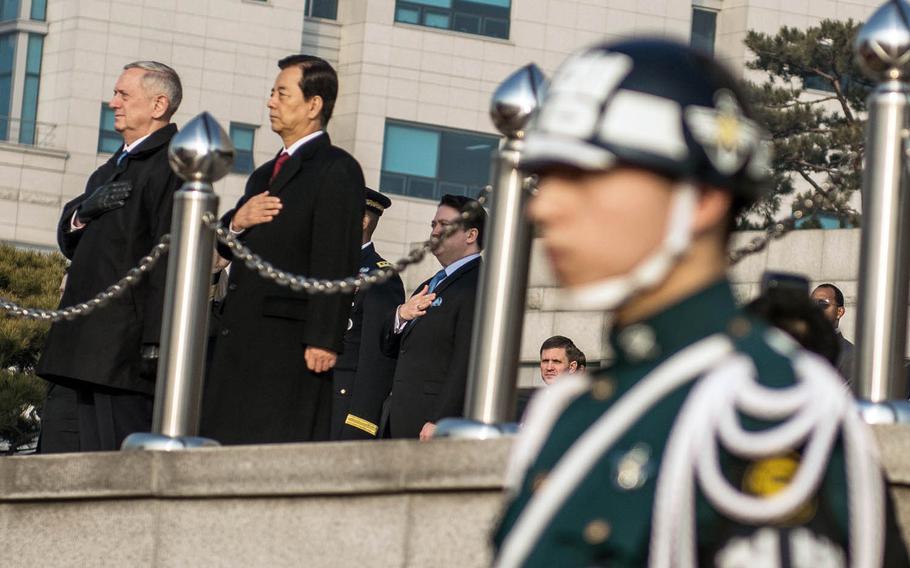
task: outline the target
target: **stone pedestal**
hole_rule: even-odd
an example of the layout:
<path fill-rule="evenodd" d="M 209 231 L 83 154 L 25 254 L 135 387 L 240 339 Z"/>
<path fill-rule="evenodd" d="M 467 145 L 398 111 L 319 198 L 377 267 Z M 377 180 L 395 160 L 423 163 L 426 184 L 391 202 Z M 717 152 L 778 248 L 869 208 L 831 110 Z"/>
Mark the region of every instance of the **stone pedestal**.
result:
<path fill-rule="evenodd" d="M 510 440 L 480 441 L 442 440 L 425 443 L 402 441 L 330 443 L 211 448 L 170 453 L 140 452 L 0 458 L 0 566 L 185 567 L 231 566 L 384 567 L 479 567 L 490 565 L 489 534 L 502 505 L 501 489 Z M 907 542 L 910 538 L 910 426 L 876 427 L 884 463 Z"/>

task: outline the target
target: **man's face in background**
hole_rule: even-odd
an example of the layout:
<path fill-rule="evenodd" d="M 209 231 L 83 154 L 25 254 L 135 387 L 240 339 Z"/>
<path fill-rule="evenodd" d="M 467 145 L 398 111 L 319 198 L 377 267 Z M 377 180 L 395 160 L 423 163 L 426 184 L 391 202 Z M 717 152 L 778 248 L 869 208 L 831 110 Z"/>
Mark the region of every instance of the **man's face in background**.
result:
<path fill-rule="evenodd" d="M 818 287 L 812 292 L 811 296 L 812 300 L 816 302 L 826 318 L 831 322 L 835 329 L 839 327 L 839 322 L 845 311 L 843 307 L 837 307 L 835 291 L 828 287 Z"/>
<path fill-rule="evenodd" d="M 574 373 L 577 369 L 577 362 L 569 362 L 565 348 L 558 347 L 556 348 L 544 349 L 541 353 L 540 363 L 541 375 L 543 381 L 548 385 L 553 383 L 558 376 L 567 373 Z"/>

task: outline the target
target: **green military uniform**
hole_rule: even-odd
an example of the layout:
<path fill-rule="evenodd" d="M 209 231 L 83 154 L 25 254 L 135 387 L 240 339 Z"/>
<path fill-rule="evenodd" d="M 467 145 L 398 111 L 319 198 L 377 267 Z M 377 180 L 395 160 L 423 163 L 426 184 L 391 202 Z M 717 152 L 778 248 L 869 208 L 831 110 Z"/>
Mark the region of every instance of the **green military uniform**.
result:
<path fill-rule="evenodd" d="M 744 355 L 756 368 L 758 384 L 772 388 L 787 388 L 795 384 L 794 355 L 802 353 L 788 337 L 737 310 L 728 282 L 722 281 L 646 320 L 612 332 L 609 339 L 616 359 L 591 377 L 565 378 L 555 385 L 564 392 L 548 393 L 530 409 L 529 434 L 545 422 L 546 438 L 528 464 L 514 463 L 521 471 L 512 473 L 517 483 L 494 539 L 501 552 L 506 538 L 522 523 L 530 502 L 554 482 L 552 473 L 597 421 L 609 413 L 635 388 L 659 369 L 685 365 L 687 361 L 667 361 L 681 356 L 696 367 L 706 366 L 641 409 L 601 453 L 537 531 L 518 564 L 526 566 L 590 566 L 639 567 L 647 565 L 653 541 L 652 526 L 658 480 L 671 432 L 694 385 L 711 369 L 738 355 Z M 818 560 L 817 566 L 848 566 L 848 497 L 843 447 L 839 441 L 832 450 L 820 489 L 789 518 L 759 528 L 729 520 L 699 492 L 695 505 L 695 555 L 699 566 L 758 566 L 760 561 L 778 560 L 767 566 L 800 566 L 783 560 L 801 555 Z M 771 495 L 789 483 L 800 464 L 800 451 L 748 462 L 722 453 L 721 468 L 732 485 L 758 497 Z M 905 566 L 906 556 L 897 539 L 886 565 Z M 763 538 L 783 541 L 762 560 Z M 558 408 L 545 408 L 550 394 L 563 399 Z M 693 348 L 703 347 L 700 361 L 692 362 Z M 753 430 L 769 424 L 748 421 Z M 558 412 L 562 413 L 553 421 L 542 415 Z"/>
<path fill-rule="evenodd" d="M 909 565 L 900 538 L 884 539 L 887 503 L 873 440 L 836 372 L 819 357 L 801 349 L 788 335 L 740 312 L 722 272 L 725 229 L 743 208 L 761 197 L 769 169 L 768 144 L 734 77 L 713 59 L 686 46 L 663 40 L 636 39 L 591 47 L 571 56 L 555 73 L 538 113 L 525 134 L 520 167 L 541 179 L 532 215 L 572 300 L 573 308 L 613 312 L 630 321 L 610 332 L 614 362 L 592 376 L 565 376 L 531 401 L 522 433 L 514 447 L 507 480 L 509 502 L 495 536 L 497 566 L 593 566 L 671 568 L 869 567 Z M 596 254 L 597 238 L 609 239 Z M 649 223 L 654 204 L 662 211 Z"/>

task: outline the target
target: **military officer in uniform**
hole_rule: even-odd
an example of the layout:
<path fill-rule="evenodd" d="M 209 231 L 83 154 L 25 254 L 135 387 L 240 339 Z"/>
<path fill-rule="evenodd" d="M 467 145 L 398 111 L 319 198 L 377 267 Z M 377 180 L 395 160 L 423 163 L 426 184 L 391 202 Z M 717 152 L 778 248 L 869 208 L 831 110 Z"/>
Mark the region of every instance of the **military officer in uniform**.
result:
<path fill-rule="evenodd" d="M 738 310 L 726 276 L 727 244 L 736 214 L 759 196 L 769 168 L 766 144 L 733 77 L 711 58 L 673 41 L 639 39 L 589 48 L 569 58 L 554 75 L 543 104 L 526 137 L 521 168 L 539 176 L 539 191 L 529 207 L 556 273 L 573 307 L 612 312 L 615 324 L 608 337 L 616 359 L 592 375 L 568 375 L 531 401 L 523 431 L 514 448 L 508 474 L 508 503 L 494 536 L 497 566 L 721 567 L 783 566 L 906 566 L 906 552 L 898 538 L 883 539 L 887 508 L 874 443 L 831 366 L 781 333 Z"/>
<path fill-rule="evenodd" d="M 334 387 L 331 439 L 339 440 L 374 439 L 379 433 L 383 404 L 390 393 L 396 360 L 382 353 L 380 345 L 383 323 L 391 317 L 398 305 L 404 302 L 404 286 L 398 274 L 388 280 L 364 290 L 358 290 L 354 297 L 348 327 L 344 337 L 343 351 L 339 357 L 333 377 Z M 377 191 L 365 188 L 365 210 L 363 220 L 363 243 L 361 253 L 360 274 L 392 266 L 377 253 L 372 242 L 372 236 L 384 211 L 392 205 L 391 200 Z"/>

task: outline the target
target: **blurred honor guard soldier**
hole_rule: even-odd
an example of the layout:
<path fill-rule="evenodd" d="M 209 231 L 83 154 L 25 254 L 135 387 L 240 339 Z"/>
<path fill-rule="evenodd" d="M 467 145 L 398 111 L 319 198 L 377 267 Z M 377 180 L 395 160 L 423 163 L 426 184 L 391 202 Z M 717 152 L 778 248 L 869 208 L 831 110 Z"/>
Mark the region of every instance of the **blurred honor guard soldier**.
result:
<path fill-rule="evenodd" d="M 88 300 L 121 278 L 143 258 L 170 228 L 173 197 L 181 182 L 168 165 L 167 147 L 178 128 L 169 121 L 180 105 L 182 94 L 181 81 L 173 69 L 158 62 L 143 61 L 128 64 L 117 81 L 109 106 L 114 112 L 114 127 L 122 136 L 125 144 L 89 178 L 85 193 L 65 205 L 58 229 L 58 240 L 62 253 L 72 261 L 60 306 L 69 306 Z M 86 317 L 53 324 L 36 371 L 51 383 L 43 413 L 39 453 L 118 450 L 123 439 L 132 432 L 150 431 L 167 262 L 162 260 L 135 288 Z"/>
<path fill-rule="evenodd" d="M 728 235 L 737 211 L 758 197 L 769 165 L 765 144 L 732 76 L 712 59 L 680 44 L 659 40 L 635 40 L 591 48 L 569 58 L 555 74 L 543 104 L 527 137 L 521 168 L 539 174 L 539 192 L 529 206 L 557 275 L 575 307 L 613 311 L 616 323 L 609 336 L 616 360 L 593 375 L 566 375 L 530 403 L 526 425 L 515 447 L 508 475 L 509 503 L 496 534 L 497 566 L 721 567 L 766 566 L 882 566 L 885 500 L 874 444 L 834 369 L 784 334 L 739 311 L 726 276 Z M 905 550 L 895 541 L 889 566 L 906 566 Z"/>
<path fill-rule="evenodd" d="M 332 398 L 332 369 L 341 350 L 353 296 L 349 294 L 311 294 L 297 292 L 262 277 L 242 263 L 232 263 L 227 294 L 220 306 L 216 339 L 204 391 L 201 433 L 225 444 L 309 441 L 329 439 Z M 223 219 L 248 247 L 283 270 L 312 277 L 341 280 L 357 273 L 364 204 L 364 181 L 360 166 L 351 155 L 332 145 L 325 128 L 331 117 L 338 90 L 336 71 L 324 60 L 304 54 L 283 58 L 268 103 L 272 129 L 284 140 L 284 150 L 253 172 L 237 205 Z M 221 250 L 222 256 L 230 256 L 229 251 Z"/>
<path fill-rule="evenodd" d="M 381 339 L 385 322 L 393 316 L 395 310 L 404 300 L 404 286 L 398 274 L 389 279 L 355 294 L 343 348 L 334 372 L 334 393 L 332 417 L 332 440 L 375 439 L 379 431 L 383 405 L 391 389 L 396 360 L 387 356 L 381 351 Z M 382 194 L 367 187 L 365 210 L 363 220 L 363 244 L 361 250 L 360 273 L 392 266 L 377 253 L 371 239 L 383 212 L 392 205 L 391 200 Z"/>
<path fill-rule="evenodd" d="M 472 213 L 462 227 L 451 233 L 433 252 L 443 268 L 429 280 L 421 284 L 408 301 L 399 306 L 394 315 L 387 319 L 383 347 L 387 354 L 398 358 L 392 389 L 389 423 L 391 437 L 430 439 L 440 418 L 463 416 L 476 293 L 481 263 L 480 253 L 483 246 L 483 229 L 487 214 L 476 201 L 462 196 L 444 195 L 431 224 L 433 237 L 439 237 L 466 212 Z"/>

